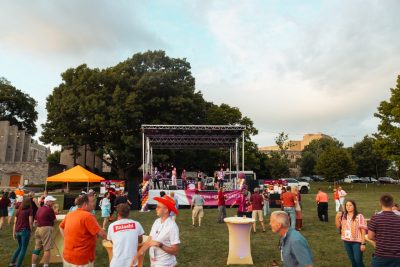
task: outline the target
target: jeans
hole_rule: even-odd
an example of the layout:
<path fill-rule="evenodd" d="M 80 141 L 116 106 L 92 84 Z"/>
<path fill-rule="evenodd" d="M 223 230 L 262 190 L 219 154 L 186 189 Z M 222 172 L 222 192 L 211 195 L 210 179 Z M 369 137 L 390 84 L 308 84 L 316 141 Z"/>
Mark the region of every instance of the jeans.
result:
<path fill-rule="evenodd" d="M 226 209 L 225 205 L 221 206 L 218 206 L 218 220 L 216 220 L 220 223 L 224 222 L 224 218 L 226 217 Z"/>
<path fill-rule="evenodd" d="M 266 202 L 264 199 L 264 207 L 263 205 L 264 216 L 265 216 L 269 215 L 270 211 L 269 205 L 269 201 L 267 200 Z"/>
<path fill-rule="evenodd" d="M 22 263 L 24 259 L 28 245 L 29 245 L 30 235 L 30 231 L 26 229 L 16 233 L 16 238 L 18 242 L 18 246 L 14 253 L 13 254 L 11 261 L 11 263 L 15 263 L 17 267 L 23 266 L 22 265 Z"/>
<path fill-rule="evenodd" d="M 337 198 L 335 201 L 335 208 L 336 212 L 338 212 L 341 205 L 339 200 Z"/>
<path fill-rule="evenodd" d="M 365 266 L 363 262 L 363 252 L 360 251 L 360 247 L 361 243 L 355 242 L 350 242 L 344 241 L 344 246 L 345 248 L 352 265 L 352 267 L 363 267 Z"/>
<path fill-rule="evenodd" d="M 396 267 L 400 266 L 400 258 L 390 258 L 375 256 L 373 256 L 371 266 L 374 267 Z"/>
<path fill-rule="evenodd" d="M 284 207 L 284 211 L 289 215 L 291 223 L 291 228 L 295 229 L 296 216 L 295 209 L 294 207 Z"/>

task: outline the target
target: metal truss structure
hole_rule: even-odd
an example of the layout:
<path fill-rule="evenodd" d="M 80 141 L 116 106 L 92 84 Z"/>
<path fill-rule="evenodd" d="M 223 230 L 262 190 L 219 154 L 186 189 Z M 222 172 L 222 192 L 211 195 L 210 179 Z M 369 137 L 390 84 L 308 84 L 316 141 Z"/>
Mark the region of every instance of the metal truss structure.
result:
<path fill-rule="evenodd" d="M 232 159 L 232 151 L 237 173 L 239 170 L 239 140 L 242 139 L 242 170 L 244 170 L 244 134 L 245 126 L 241 125 L 142 125 L 143 165 L 143 175 L 148 173 L 152 174 L 153 170 L 153 149 L 226 149 L 230 151 L 230 169 L 231 171 Z"/>

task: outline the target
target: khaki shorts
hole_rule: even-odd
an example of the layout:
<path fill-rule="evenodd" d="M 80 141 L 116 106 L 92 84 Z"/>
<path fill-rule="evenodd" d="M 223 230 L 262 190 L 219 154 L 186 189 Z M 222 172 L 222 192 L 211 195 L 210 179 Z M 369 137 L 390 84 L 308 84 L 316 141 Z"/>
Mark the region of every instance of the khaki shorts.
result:
<path fill-rule="evenodd" d="M 258 220 L 261 221 L 263 221 L 263 211 L 261 210 L 253 210 L 252 213 L 252 220 L 253 218 L 256 222 L 257 221 L 257 217 L 259 218 Z"/>
<path fill-rule="evenodd" d="M 52 240 L 53 226 L 45 226 L 41 227 L 37 227 L 36 231 L 35 232 L 35 250 L 42 250 L 46 251 L 50 250 L 54 247 L 54 243 Z"/>
<path fill-rule="evenodd" d="M 198 216 L 201 218 L 204 216 L 203 207 L 204 206 L 194 206 L 192 213 L 192 217 L 194 218 Z"/>
<path fill-rule="evenodd" d="M 63 267 L 94 267 L 94 262 L 90 262 L 86 264 L 82 265 L 77 265 L 66 262 L 68 261 L 63 260 Z"/>

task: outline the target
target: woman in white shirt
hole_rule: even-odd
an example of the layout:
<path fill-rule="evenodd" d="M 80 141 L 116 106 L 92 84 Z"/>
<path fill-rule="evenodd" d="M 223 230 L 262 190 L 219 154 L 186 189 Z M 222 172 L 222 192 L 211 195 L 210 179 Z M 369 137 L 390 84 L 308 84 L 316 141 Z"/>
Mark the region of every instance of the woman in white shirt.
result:
<path fill-rule="evenodd" d="M 110 193 L 108 192 L 107 191 L 104 195 L 103 199 L 101 200 L 99 204 L 101 209 L 101 216 L 103 219 L 103 229 L 105 230 L 110 216 L 111 206 L 110 197 Z"/>

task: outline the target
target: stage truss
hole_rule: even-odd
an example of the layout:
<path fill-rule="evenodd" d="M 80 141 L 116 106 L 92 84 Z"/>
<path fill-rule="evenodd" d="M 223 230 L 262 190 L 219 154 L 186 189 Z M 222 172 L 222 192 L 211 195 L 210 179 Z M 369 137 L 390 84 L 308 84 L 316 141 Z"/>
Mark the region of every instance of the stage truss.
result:
<path fill-rule="evenodd" d="M 227 149 L 230 153 L 230 162 L 229 169 L 232 170 L 232 157 L 238 174 L 239 170 L 239 141 L 242 140 L 242 171 L 244 171 L 244 134 L 245 126 L 241 125 L 142 125 L 142 136 L 143 158 L 143 175 L 148 173 L 153 174 L 153 150 L 158 149 Z"/>

